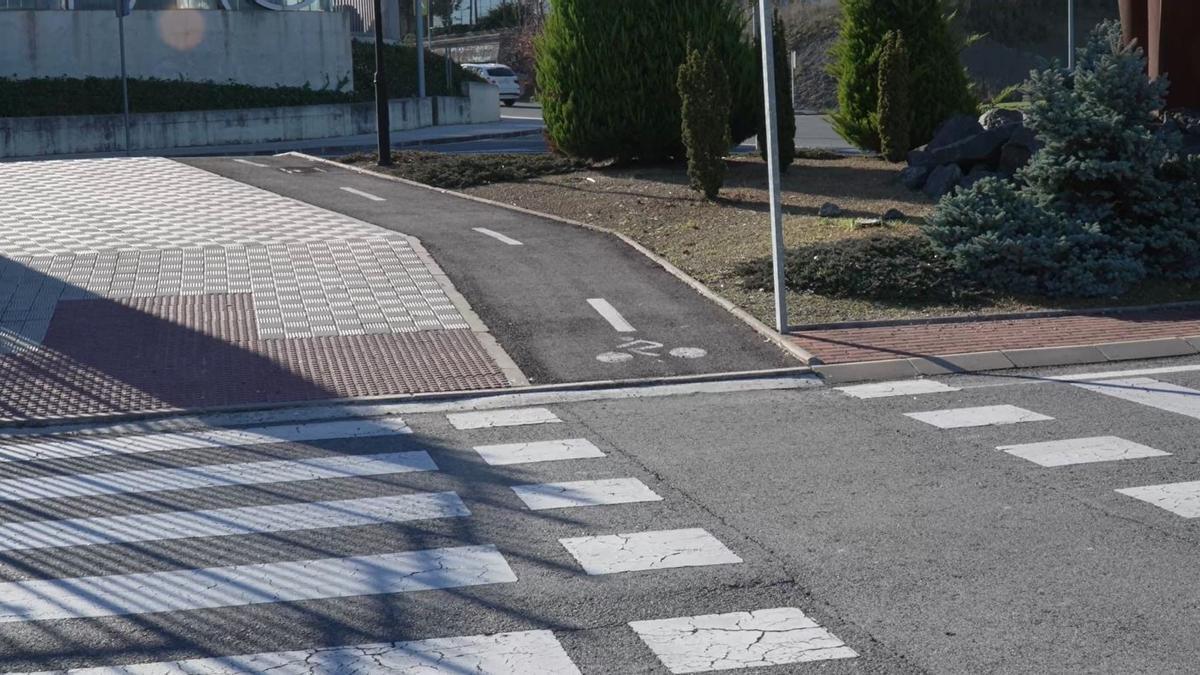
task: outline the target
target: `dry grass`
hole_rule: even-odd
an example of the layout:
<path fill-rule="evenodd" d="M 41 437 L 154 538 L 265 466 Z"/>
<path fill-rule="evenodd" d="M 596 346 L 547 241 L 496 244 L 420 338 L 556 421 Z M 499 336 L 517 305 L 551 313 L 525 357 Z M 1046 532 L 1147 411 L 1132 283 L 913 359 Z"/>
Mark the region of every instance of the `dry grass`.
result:
<path fill-rule="evenodd" d="M 612 229 L 630 236 L 761 319 L 771 322 L 774 301 L 769 289 L 745 289 L 734 269 L 738 263 L 770 255 L 770 239 L 765 167 L 757 157 L 740 157 L 730 161 L 730 174 L 720 201 L 708 203 L 688 189 L 682 168 L 674 166 L 601 169 L 470 188 L 464 191 L 475 195 Z M 879 216 L 890 208 L 898 208 L 911 219 L 888 228 L 897 233 L 916 233 L 916 223 L 930 213 L 934 204 L 919 193 L 910 192 L 895 181 L 897 166 L 873 158 L 859 157 L 834 160 L 800 159 L 784 178 L 784 234 L 787 247 L 867 235 L 872 230 L 854 230 L 854 218 Z M 1046 308 L 1149 304 L 1200 298 L 1200 287 L 1195 284 L 1149 284 L 1122 298 L 1058 304 L 1039 298 L 994 298 L 981 305 L 897 304 L 789 292 L 790 322 L 797 325 L 850 321 L 1021 311 Z M 836 202 L 844 211 L 844 218 L 818 218 L 817 210 L 826 202 Z"/>

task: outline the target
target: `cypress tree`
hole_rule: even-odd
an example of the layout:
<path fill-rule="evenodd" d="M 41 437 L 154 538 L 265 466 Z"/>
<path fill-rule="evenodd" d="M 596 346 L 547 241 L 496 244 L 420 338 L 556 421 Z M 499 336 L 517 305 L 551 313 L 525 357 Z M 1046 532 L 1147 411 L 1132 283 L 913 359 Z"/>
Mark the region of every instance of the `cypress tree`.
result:
<path fill-rule="evenodd" d="M 773 21 L 774 70 L 776 89 L 777 127 L 779 138 L 780 171 L 785 173 L 795 158 L 795 144 L 796 126 L 792 92 L 793 88 L 788 53 L 788 46 L 785 25 L 780 15 L 776 9 Z M 760 154 L 765 162 L 768 145 L 766 141 L 764 125 L 765 117 L 761 115 L 758 134 Z M 756 50 L 761 61 L 761 42 Z"/>
<path fill-rule="evenodd" d="M 707 199 L 715 199 L 726 175 L 725 155 L 732 144 L 729 132 L 729 99 L 730 93 L 728 79 L 712 47 L 702 52 L 691 48 L 685 62 L 679 67 L 677 85 L 682 105 L 682 139 L 686 148 L 690 188 L 704 194 Z"/>
<path fill-rule="evenodd" d="M 878 126 L 880 132 L 881 152 L 888 161 L 898 162 L 904 159 L 911 146 L 909 139 L 911 116 L 909 96 L 910 79 L 907 47 L 902 35 L 896 31 L 888 31 L 881 49 L 879 72 Z"/>
<path fill-rule="evenodd" d="M 928 143 L 939 124 L 954 114 L 978 114 L 978 103 L 970 90 L 968 78 L 959 60 L 961 45 L 951 32 L 943 0 L 841 0 L 843 16 L 839 37 L 833 49 L 831 71 L 838 81 L 838 110 L 832 115 L 835 128 L 842 137 L 861 148 L 874 151 L 881 150 L 878 122 L 880 46 L 887 32 L 895 30 L 903 35 L 907 44 L 910 68 L 909 97 L 912 115 L 909 128 L 909 141 L 913 147 Z"/>

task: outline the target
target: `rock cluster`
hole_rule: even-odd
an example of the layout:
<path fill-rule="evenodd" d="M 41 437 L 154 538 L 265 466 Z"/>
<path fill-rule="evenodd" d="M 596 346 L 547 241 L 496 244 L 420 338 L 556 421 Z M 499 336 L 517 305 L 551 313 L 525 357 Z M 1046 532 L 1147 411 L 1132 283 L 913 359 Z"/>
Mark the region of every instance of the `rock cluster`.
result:
<path fill-rule="evenodd" d="M 984 178 L 994 176 L 1009 177 L 1028 162 L 1039 146 L 1034 133 L 1024 125 L 1024 115 L 1019 111 L 996 108 L 977 118 L 965 115 L 957 115 L 945 121 L 936 131 L 933 139 L 923 148 L 911 151 L 908 155 L 908 165 L 900 174 L 901 181 L 911 190 L 921 189 L 931 198 L 938 199 L 956 186 L 967 187 Z"/>

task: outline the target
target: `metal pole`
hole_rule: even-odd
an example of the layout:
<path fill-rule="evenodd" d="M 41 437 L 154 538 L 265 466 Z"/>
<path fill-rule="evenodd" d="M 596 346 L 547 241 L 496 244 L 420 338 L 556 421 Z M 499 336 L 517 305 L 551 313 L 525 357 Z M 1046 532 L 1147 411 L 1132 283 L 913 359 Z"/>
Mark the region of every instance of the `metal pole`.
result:
<path fill-rule="evenodd" d="M 422 98 L 426 97 L 425 68 L 424 61 L 424 15 L 423 6 L 426 0 L 417 0 L 415 3 L 417 15 L 416 28 L 416 38 L 418 81 L 418 97 Z"/>
<path fill-rule="evenodd" d="M 444 50 L 445 67 L 446 89 L 446 95 L 448 96 L 452 95 L 452 77 L 451 54 L 451 48 L 447 46 Z"/>
<path fill-rule="evenodd" d="M 767 157 L 770 199 L 770 213 L 772 229 L 772 249 L 774 276 L 775 316 L 777 329 L 781 334 L 788 331 L 788 318 L 783 260 L 783 242 L 779 155 L 779 146 L 773 37 L 774 17 L 772 0 L 759 0 L 759 11 L 758 22 L 762 55 L 765 126 L 766 141 L 768 146 Z"/>
<path fill-rule="evenodd" d="M 124 23 L 124 14 L 118 14 L 118 23 L 121 74 L 123 105 L 124 147 L 126 155 L 131 155 L 130 128 L 130 108 L 127 78 L 126 53 Z M 126 0 L 119 0 L 125 3 Z"/>
<path fill-rule="evenodd" d="M 1075 54 L 1076 50 L 1075 43 L 1075 0 L 1067 0 L 1068 6 L 1068 70 L 1073 71 L 1075 68 Z"/>
<path fill-rule="evenodd" d="M 388 166 L 392 164 L 390 140 L 390 118 L 383 51 L 384 47 L 382 12 L 382 0 L 374 0 L 375 69 L 375 89 L 377 118 L 378 166 Z"/>

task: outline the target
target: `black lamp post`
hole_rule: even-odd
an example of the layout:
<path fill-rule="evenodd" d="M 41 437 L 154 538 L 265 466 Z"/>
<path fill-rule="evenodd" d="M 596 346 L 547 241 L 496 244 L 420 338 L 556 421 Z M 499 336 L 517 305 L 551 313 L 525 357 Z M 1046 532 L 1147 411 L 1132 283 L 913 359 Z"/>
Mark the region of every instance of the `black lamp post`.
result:
<path fill-rule="evenodd" d="M 384 72 L 382 6 L 382 0 L 374 0 L 374 22 L 376 70 L 374 79 L 377 111 L 378 161 L 378 166 L 390 166 L 392 162 L 390 142 L 390 120 L 385 76 Z"/>

